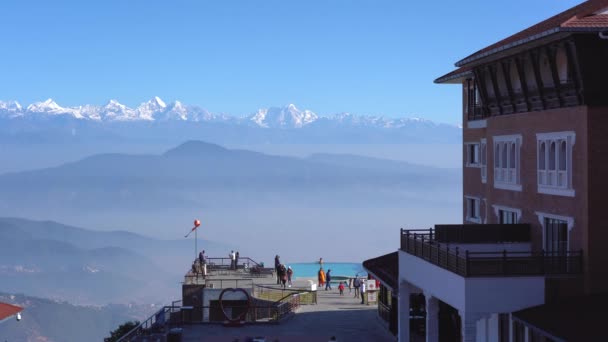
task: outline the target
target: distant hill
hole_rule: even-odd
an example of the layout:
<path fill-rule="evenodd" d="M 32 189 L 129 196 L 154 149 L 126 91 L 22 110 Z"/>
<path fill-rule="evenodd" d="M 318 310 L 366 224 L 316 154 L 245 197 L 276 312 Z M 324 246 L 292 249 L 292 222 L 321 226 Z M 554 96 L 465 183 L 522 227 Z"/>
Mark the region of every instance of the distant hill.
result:
<path fill-rule="evenodd" d="M 14 319 L 0 323 L 0 341 L 36 342 L 41 341 L 53 342 L 76 341 L 101 341 L 113 330 L 125 321 L 134 320 L 142 320 L 159 308 L 149 306 L 129 304 L 122 305 L 88 306 L 76 306 L 68 303 L 19 294 L 0 293 L 0 301 L 17 305 L 23 307 L 22 320 L 18 322 Z"/>
<path fill-rule="evenodd" d="M 73 303 L 144 302 L 162 302 L 173 299 L 175 294 L 179 291 L 177 284 L 189 266 L 192 259 L 191 241 L 167 241 L 151 239 L 140 235 L 121 231 L 111 232 L 97 232 L 48 221 L 43 222 L 12 218 L 0 218 L 0 291 L 19 292 L 51 298 L 67 300 Z M 206 248 L 213 252 L 212 243 L 205 242 Z"/>
<path fill-rule="evenodd" d="M 244 206 L 261 200 L 267 203 L 274 201 L 297 201 L 304 204 L 312 201 L 320 205 L 328 205 L 337 201 L 343 203 L 356 202 L 359 197 L 345 196 L 353 192 L 377 191 L 381 189 L 402 190 L 403 194 L 419 191 L 444 188 L 459 180 L 459 171 L 419 166 L 401 162 L 374 160 L 353 156 L 314 156 L 308 159 L 274 156 L 248 151 L 225 149 L 219 146 L 198 141 L 190 141 L 159 155 L 134 155 L 112 154 L 98 155 L 57 167 L 32 171 L 0 175 L 0 213 L 9 214 L 12 209 L 22 208 L 89 211 L 110 209 L 135 210 L 153 210 L 183 207 Z M 375 201 L 383 201 L 381 197 L 376 197 Z"/>

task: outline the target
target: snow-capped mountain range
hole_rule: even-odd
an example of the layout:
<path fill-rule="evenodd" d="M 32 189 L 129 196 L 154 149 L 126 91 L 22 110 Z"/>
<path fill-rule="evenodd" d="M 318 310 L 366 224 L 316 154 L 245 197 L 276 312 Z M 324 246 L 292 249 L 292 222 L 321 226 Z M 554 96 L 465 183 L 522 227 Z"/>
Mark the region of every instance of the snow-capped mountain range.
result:
<path fill-rule="evenodd" d="M 98 122 L 151 122 L 174 121 L 207 122 L 220 122 L 249 125 L 264 128 L 302 128 L 317 122 L 325 122 L 342 126 L 358 126 L 382 128 L 399 128 L 410 125 L 439 126 L 453 126 L 418 118 L 390 118 L 379 116 L 368 116 L 345 113 L 336 114 L 332 116 L 320 116 L 309 110 L 301 110 L 292 104 L 282 107 L 275 107 L 260 109 L 248 116 L 241 117 L 212 113 L 198 106 L 185 105 L 179 101 L 168 104 L 157 96 L 135 108 L 130 108 L 113 99 L 103 106 L 85 105 L 74 107 L 62 107 L 51 99 L 41 102 L 33 103 L 25 107 L 15 101 L 0 101 L 0 119 L 15 119 L 46 120 L 59 117 L 78 120 L 88 120 Z"/>

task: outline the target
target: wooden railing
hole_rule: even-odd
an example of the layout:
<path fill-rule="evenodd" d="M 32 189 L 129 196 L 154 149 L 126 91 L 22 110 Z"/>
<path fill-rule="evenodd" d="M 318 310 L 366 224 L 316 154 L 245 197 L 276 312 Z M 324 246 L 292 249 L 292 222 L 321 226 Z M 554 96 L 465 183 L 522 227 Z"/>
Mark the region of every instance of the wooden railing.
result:
<path fill-rule="evenodd" d="M 435 225 L 434 231 L 432 228 L 428 230 L 431 239 L 441 243 L 486 243 L 519 242 L 530 242 L 530 224 L 459 224 L 457 225 Z"/>
<path fill-rule="evenodd" d="M 465 277 L 510 276 L 542 275 L 549 274 L 580 274 L 583 270 L 583 258 L 582 251 L 567 251 L 556 253 L 551 253 L 543 251 L 537 252 L 510 252 L 505 250 L 492 252 L 477 252 L 461 251 L 457 248 L 452 248 L 435 240 L 429 230 L 401 230 L 401 250 L 418 257 L 447 270 Z"/>

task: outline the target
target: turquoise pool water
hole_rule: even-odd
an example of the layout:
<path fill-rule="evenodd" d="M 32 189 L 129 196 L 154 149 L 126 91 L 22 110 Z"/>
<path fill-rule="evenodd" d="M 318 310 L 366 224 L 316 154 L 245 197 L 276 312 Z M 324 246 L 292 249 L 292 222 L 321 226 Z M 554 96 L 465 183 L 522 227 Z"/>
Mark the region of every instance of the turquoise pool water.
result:
<path fill-rule="evenodd" d="M 330 268 L 332 276 L 345 276 L 354 277 L 358 272 L 360 277 L 364 274 L 364 270 L 361 263 L 337 263 L 327 262 L 323 264 L 323 268 L 326 273 Z M 287 266 L 291 266 L 294 272 L 294 276 L 297 280 L 298 277 L 317 277 L 317 273 L 319 270 L 319 263 L 287 263 Z"/>

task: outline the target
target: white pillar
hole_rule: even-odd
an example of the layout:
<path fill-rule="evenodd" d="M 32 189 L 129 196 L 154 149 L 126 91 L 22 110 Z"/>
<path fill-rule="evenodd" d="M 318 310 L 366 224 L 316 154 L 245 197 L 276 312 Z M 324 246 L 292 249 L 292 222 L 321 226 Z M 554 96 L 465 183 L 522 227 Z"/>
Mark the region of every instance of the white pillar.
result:
<path fill-rule="evenodd" d="M 439 342 L 439 325 L 438 323 L 439 303 L 438 299 L 429 294 L 425 293 L 426 305 L 426 342 Z"/>
<path fill-rule="evenodd" d="M 477 320 L 482 316 L 476 314 L 459 311 L 461 319 L 461 326 L 462 342 L 476 342 L 477 326 Z"/>
<path fill-rule="evenodd" d="M 410 291 L 409 284 L 404 281 L 400 282 L 398 297 L 398 342 L 410 342 Z"/>

